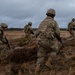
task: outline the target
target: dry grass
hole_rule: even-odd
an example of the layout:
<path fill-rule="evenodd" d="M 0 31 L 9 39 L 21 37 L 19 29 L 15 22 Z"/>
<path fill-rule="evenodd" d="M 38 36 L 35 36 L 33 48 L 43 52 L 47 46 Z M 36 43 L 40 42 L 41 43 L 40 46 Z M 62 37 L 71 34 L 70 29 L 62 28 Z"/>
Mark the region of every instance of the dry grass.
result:
<path fill-rule="evenodd" d="M 31 45 L 27 44 L 28 45 L 23 44 L 23 40 L 25 42 L 24 33 L 23 31 L 7 31 L 9 32 L 5 32 L 5 34 L 9 40 L 9 42 L 11 46 L 12 50 L 6 50 L 8 51 L 4 50 L 5 51 L 1 50 L 2 49 L 4 48 L 2 47 L 0 47 L 0 51 L 1 49 L 0 53 L 1 51 L 0 56 L 0 75 L 11 75 L 11 69 L 13 66 L 14 73 L 19 73 L 15 75 L 33 75 L 33 74 L 35 70 L 36 65 L 37 53 L 36 55 L 37 51 L 37 45 L 36 47 L 35 42 L 32 42 L 32 41 L 36 39 L 32 39 L 32 40 L 30 44 Z M 61 49 L 59 54 L 55 57 L 57 58 L 53 58 L 52 62 L 52 66 L 53 66 L 52 70 L 50 70 L 46 67 L 44 67 L 41 73 L 41 75 L 75 75 L 75 38 L 74 40 L 66 42 L 65 43 L 65 47 Z M 61 37 L 68 37 L 69 35 L 70 34 L 66 31 L 61 31 Z M 0 44 L 2 45 L 1 41 Z M 2 52 L 2 56 L 1 54 Z"/>

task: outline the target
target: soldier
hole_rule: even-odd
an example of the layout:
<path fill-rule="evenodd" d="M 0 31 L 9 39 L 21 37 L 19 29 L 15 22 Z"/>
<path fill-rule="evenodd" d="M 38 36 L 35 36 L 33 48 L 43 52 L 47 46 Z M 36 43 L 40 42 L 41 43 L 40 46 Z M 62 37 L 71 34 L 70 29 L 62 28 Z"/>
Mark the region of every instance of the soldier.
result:
<path fill-rule="evenodd" d="M 34 33 L 32 29 L 32 22 L 30 22 L 24 27 L 25 39 L 26 39 L 25 43 L 28 44 L 30 43 L 31 38 L 31 34 L 35 34 Z"/>
<path fill-rule="evenodd" d="M 73 20 L 68 24 L 68 30 L 70 34 L 69 40 L 70 38 L 70 40 L 74 38 L 75 35 L 74 34 L 73 28 L 75 27 L 75 18 L 71 19 Z"/>
<path fill-rule="evenodd" d="M 38 57 L 37 61 L 37 65 L 35 71 L 35 75 L 40 75 L 40 73 L 44 65 L 50 68 L 51 70 L 51 61 L 53 56 L 54 58 L 57 54 L 59 50 L 58 47 L 57 42 L 55 40 L 56 37 L 59 41 L 61 39 L 60 36 L 60 31 L 57 23 L 54 19 L 54 18 L 56 14 L 55 10 L 53 9 L 49 9 L 46 14 L 47 16 L 40 24 L 38 28 L 38 31 L 37 29 L 35 36 L 36 34 L 37 39 L 38 43 L 37 41 L 38 45 L 38 49 L 37 56 Z M 45 58 L 47 54 L 48 53 L 49 53 L 49 57 L 46 63 L 45 60 L 46 62 Z"/>
<path fill-rule="evenodd" d="M 0 30 L 0 41 L 1 41 L 8 46 L 7 47 L 7 48 L 11 48 L 10 47 L 9 43 L 5 35 L 4 34 L 4 29 L 5 31 L 8 27 L 5 23 L 1 23 L 0 27 L 1 25 Z"/>
<path fill-rule="evenodd" d="M 24 27 L 24 31 L 26 35 L 34 34 L 32 28 L 32 22 L 30 22 Z"/>

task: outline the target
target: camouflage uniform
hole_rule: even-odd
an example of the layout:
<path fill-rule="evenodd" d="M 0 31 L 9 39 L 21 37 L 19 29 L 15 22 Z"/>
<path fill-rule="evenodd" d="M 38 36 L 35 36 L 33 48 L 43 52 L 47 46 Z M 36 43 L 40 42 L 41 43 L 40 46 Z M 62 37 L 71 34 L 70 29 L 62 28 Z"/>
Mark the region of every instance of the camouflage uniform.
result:
<path fill-rule="evenodd" d="M 74 36 L 74 32 L 73 29 L 75 26 L 75 19 L 73 17 L 72 21 L 68 24 L 68 30 L 71 36 L 68 38 L 72 38 L 73 40 Z"/>
<path fill-rule="evenodd" d="M 3 31 L 8 27 L 5 23 L 1 23 L 0 32 L 0 39 L 4 44 L 8 44 L 8 40 L 7 39 L 4 35 L 4 32 Z"/>
<path fill-rule="evenodd" d="M 4 35 L 3 31 L 4 30 L 0 29 L 0 39 L 4 44 L 5 40 L 5 39 L 3 35 Z"/>
<path fill-rule="evenodd" d="M 24 28 L 25 37 L 27 45 L 30 41 L 31 39 L 31 34 L 35 34 L 34 33 L 31 26 L 32 26 L 32 22 L 29 22 Z"/>
<path fill-rule="evenodd" d="M 46 14 L 47 16 L 40 24 L 37 31 L 36 30 L 36 35 L 38 43 L 38 49 L 39 49 L 37 53 L 38 59 L 37 60 L 37 64 L 35 72 L 35 75 L 40 75 L 40 72 L 43 66 L 46 65 L 49 67 L 51 66 L 49 65 L 50 63 L 51 57 L 57 56 L 56 55 L 58 51 L 58 46 L 56 40 L 55 42 L 56 35 L 60 37 L 60 31 L 57 23 L 54 19 L 55 14 L 55 10 L 53 9 L 49 9 Z M 48 53 L 49 55 L 48 62 L 49 64 L 47 65 L 45 61 L 46 61 L 45 58 Z"/>
<path fill-rule="evenodd" d="M 30 22 L 24 27 L 24 31 L 26 35 L 34 34 L 33 33 L 33 31 L 31 25 L 32 27 L 32 22 Z"/>

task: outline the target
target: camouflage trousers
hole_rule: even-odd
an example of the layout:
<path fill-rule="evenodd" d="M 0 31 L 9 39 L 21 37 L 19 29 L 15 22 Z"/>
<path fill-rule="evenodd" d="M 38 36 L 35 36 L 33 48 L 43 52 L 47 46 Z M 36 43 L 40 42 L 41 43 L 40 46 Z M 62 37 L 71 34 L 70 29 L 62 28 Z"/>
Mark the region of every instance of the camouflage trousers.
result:
<path fill-rule="evenodd" d="M 56 56 L 57 52 L 59 51 L 57 43 L 55 40 L 56 39 L 52 40 L 47 40 L 39 41 L 38 44 L 38 50 L 37 55 L 38 59 L 37 60 L 37 64 L 44 65 L 46 62 L 46 57 L 48 54 L 48 57 L 52 57 Z"/>
<path fill-rule="evenodd" d="M 26 44 L 30 44 L 31 38 L 32 40 L 31 34 L 26 33 L 25 36 L 25 40 L 26 38 L 25 42 Z"/>

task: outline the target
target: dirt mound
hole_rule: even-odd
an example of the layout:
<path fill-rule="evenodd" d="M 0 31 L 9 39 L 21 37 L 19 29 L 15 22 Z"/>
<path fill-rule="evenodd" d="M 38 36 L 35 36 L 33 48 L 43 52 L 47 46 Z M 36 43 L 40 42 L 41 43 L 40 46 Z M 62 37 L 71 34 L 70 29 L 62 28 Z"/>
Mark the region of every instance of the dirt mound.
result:
<path fill-rule="evenodd" d="M 21 63 L 28 61 L 35 60 L 36 59 L 37 47 L 36 47 L 32 49 L 30 48 L 24 48 L 20 49 L 20 48 L 13 50 L 13 52 L 11 52 L 8 56 L 8 60 L 9 58 L 10 62 Z"/>

